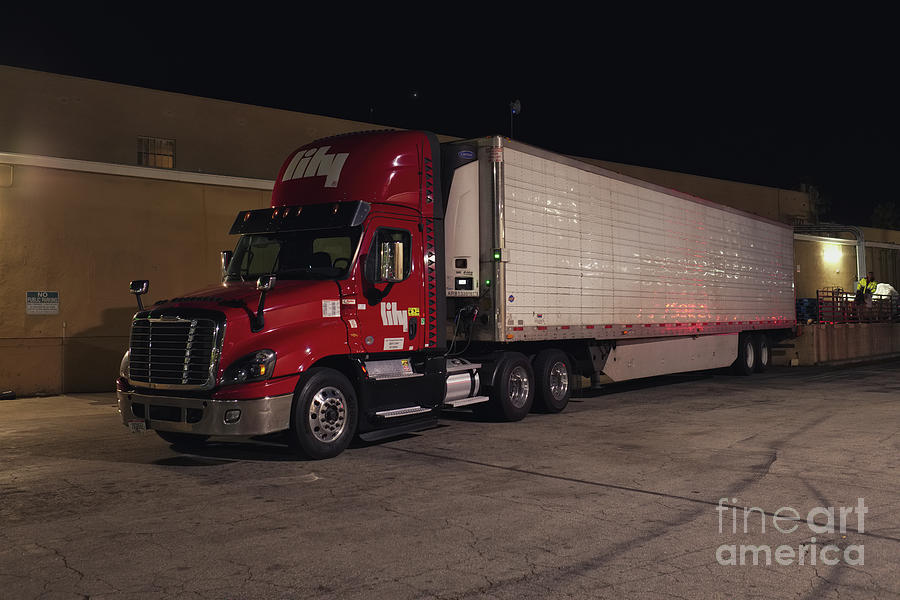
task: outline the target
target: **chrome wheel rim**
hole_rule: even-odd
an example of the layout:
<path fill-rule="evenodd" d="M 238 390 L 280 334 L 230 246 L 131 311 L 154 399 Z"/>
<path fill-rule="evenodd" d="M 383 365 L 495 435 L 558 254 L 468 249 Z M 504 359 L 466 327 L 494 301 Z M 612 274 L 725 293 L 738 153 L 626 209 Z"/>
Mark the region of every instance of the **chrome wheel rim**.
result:
<path fill-rule="evenodd" d="M 748 342 L 745 348 L 745 353 L 746 363 L 748 367 L 753 367 L 755 364 L 754 349 L 752 343 Z"/>
<path fill-rule="evenodd" d="M 764 366 L 768 364 L 769 358 L 769 349 L 767 343 L 762 343 L 761 345 L 759 358 L 760 362 Z"/>
<path fill-rule="evenodd" d="M 508 380 L 508 400 L 516 409 L 524 407 L 527 401 L 530 389 L 528 373 L 524 367 L 518 366 L 511 370 Z"/>
<path fill-rule="evenodd" d="M 310 403 L 308 418 L 309 429 L 314 437 L 321 442 L 332 442 L 339 438 L 345 430 L 347 422 L 347 402 L 342 392 L 334 387 L 326 387 L 319 390 L 313 397 Z"/>
<path fill-rule="evenodd" d="M 549 384 L 550 392 L 553 398 L 558 401 L 562 400 L 565 396 L 567 392 L 569 383 L 568 378 L 568 372 L 566 366 L 563 362 L 559 361 L 552 365 L 549 375 Z"/>

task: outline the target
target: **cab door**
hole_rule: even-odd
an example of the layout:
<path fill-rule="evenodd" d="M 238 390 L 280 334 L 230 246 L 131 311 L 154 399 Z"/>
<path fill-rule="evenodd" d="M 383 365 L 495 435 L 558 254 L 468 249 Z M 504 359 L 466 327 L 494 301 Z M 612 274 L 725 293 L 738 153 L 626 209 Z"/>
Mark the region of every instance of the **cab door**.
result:
<path fill-rule="evenodd" d="M 345 315 L 352 351 L 370 353 L 390 352 L 407 354 L 423 349 L 425 344 L 424 307 L 425 292 L 424 288 L 422 238 L 418 220 L 393 217 L 375 217 L 369 223 L 362 241 L 357 269 L 355 303 L 351 305 L 349 297 L 343 305 L 347 313 L 356 313 L 352 320 Z"/>

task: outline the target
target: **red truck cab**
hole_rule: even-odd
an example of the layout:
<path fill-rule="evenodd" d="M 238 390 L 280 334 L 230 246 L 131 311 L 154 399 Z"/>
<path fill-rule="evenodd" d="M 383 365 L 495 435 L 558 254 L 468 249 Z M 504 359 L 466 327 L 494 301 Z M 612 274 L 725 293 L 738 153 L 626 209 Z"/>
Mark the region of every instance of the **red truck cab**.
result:
<path fill-rule="evenodd" d="M 441 259 L 442 223 L 438 143 L 433 134 L 395 131 L 330 137 L 299 148 L 283 164 L 273 190 L 271 208 L 239 212 L 230 233 L 240 235 L 232 256 L 223 252 L 223 284 L 155 304 L 134 315 L 131 339 L 117 387 L 122 420 L 133 429 L 155 429 L 163 439 L 180 444 L 198 443 L 217 435 L 258 436 L 286 430 L 291 446 L 316 459 L 341 453 L 356 433 L 369 439 L 430 426 L 447 396 L 444 267 Z M 451 361 L 452 382 L 469 399 L 478 393 L 477 365 Z"/>

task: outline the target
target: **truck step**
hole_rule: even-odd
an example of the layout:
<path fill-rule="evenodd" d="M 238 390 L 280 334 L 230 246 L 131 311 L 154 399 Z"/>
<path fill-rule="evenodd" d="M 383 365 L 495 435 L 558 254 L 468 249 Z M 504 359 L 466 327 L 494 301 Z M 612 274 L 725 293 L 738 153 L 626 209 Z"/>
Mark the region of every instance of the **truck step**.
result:
<path fill-rule="evenodd" d="M 489 396 L 475 396 L 477 397 L 472 397 L 454 400 L 444 403 L 443 408 L 458 408 L 464 406 L 485 402 L 489 400 Z"/>
<path fill-rule="evenodd" d="M 430 412 L 433 409 L 419 406 L 410 407 L 381 411 L 375 413 L 377 416 L 385 418 L 394 418 Z"/>

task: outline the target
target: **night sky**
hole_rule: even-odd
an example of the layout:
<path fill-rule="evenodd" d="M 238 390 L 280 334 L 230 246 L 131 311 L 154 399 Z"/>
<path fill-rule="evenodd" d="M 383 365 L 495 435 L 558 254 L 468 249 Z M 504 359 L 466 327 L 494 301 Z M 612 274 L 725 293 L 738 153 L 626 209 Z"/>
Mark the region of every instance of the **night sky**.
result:
<path fill-rule="evenodd" d="M 0 26 L 0 64 L 23 67 L 227 100 L 466 137 L 510 133 L 509 101 L 520 99 L 523 113 L 515 118 L 513 138 L 562 153 L 790 189 L 814 185 L 828 203 L 828 220 L 869 226 L 876 204 L 898 202 L 894 180 L 900 153 L 897 146 L 900 118 L 897 57 L 888 15 L 723 15 L 715 25 L 689 14 L 663 15 L 648 22 L 646 15 L 599 12 L 550 16 L 512 10 L 506 15 L 440 21 L 440 28 L 427 15 L 357 14 L 345 7 L 333 12 L 307 10 L 257 17 L 238 13 L 112 14 L 86 18 L 82 11 L 49 23 L 32 15 L 14 14 Z M 889 207 L 879 225 L 900 228 L 900 215 Z"/>

